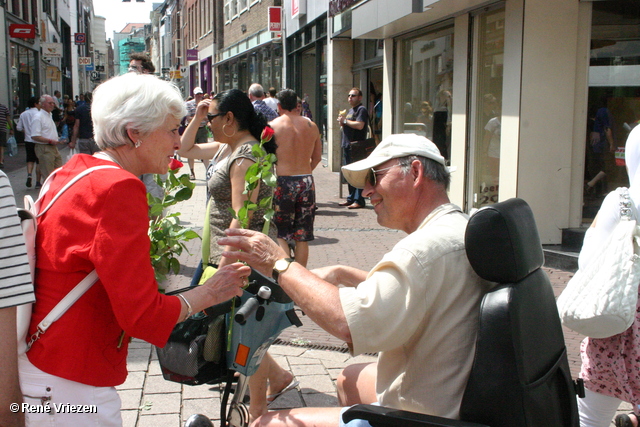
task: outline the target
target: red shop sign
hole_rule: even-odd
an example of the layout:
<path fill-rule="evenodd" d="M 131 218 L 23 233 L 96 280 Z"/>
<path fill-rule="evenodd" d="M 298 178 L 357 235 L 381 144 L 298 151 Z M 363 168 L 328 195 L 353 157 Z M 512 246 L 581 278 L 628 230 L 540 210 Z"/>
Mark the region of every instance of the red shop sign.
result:
<path fill-rule="evenodd" d="M 9 28 L 9 33 L 10 37 L 16 38 L 35 39 L 36 35 L 35 25 L 23 24 L 11 24 Z"/>

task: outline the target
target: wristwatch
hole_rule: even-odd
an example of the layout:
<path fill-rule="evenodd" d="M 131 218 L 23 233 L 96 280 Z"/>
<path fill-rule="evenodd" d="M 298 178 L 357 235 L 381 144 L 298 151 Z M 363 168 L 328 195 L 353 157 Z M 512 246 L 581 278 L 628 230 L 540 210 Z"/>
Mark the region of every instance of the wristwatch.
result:
<path fill-rule="evenodd" d="M 278 260 L 277 260 L 274 265 L 273 272 L 273 276 L 277 283 L 280 274 L 285 272 L 288 269 L 290 265 L 294 260 L 293 258 L 283 258 Z"/>

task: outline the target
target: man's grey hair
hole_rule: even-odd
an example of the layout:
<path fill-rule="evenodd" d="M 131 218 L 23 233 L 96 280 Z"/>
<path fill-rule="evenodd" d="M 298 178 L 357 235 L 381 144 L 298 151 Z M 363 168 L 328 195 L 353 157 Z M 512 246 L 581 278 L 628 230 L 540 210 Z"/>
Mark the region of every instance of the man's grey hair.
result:
<path fill-rule="evenodd" d="M 136 144 L 128 137 L 127 129 L 137 130 L 143 137 L 163 126 L 168 115 L 172 116 L 179 120 L 186 115 L 186 109 L 180 92 L 176 86 L 153 75 L 147 74 L 128 73 L 113 78 L 99 85 L 94 92 L 92 106 L 92 118 L 96 143 L 102 149 Z"/>
<path fill-rule="evenodd" d="M 257 98 L 262 98 L 265 96 L 263 87 L 259 84 L 255 83 L 250 86 L 249 90 L 249 94 Z"/>
<path fill-rule="evenodd" d="M 414 160 L 419 160 L 423 167 L 423 176 L 439 184 L 443 185 L 446 190 L 448 190 L 450 183 L 450 173 L 442 164 L 433 160 L 422 156 L 412 155 L 398 158 L 398 163 L 401 167 L 402 172 L 406 175 L 411 171 L 411 165 Z"/>
<path fill-rule="evenodd" d="M 47 94 L 43 94 L 39 99 L 39 103 L 42 104 L 46 101 L 47 98 L 53 98 L 52 96 Z"/>

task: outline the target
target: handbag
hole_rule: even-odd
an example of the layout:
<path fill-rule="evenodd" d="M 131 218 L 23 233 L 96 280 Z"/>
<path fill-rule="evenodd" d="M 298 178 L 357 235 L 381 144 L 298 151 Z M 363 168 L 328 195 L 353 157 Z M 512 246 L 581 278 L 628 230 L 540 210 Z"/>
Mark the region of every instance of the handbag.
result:
<path fill-rule="evenodd" d="M 368 139 L 358 141 L 354 141 L 350 142 L 351 155 L 350 156 L 352 162 L 358 161 L 366 158 L 369 156 L 376 146 L 375 138 L 366 138 Z"/>
<path fill-rule="evenodd" d="M 625 147 L 617 147 L 617 148 L 615 152 L 615 162 L 616 166 L 626 166 L 625 155 Z"/>
<path fill-rule="evenodd" d="M 7 152 L 8 156 L 12 157 L 17 155 L 18 153 L 18 149 L 15 137 L 14 136 L 10 136 L 7 141 Z"/>
<path fill-rule="evenodd" d="M 225 314 L 231 307 L 230 303 L 225 303 L 200 312 L 196 313 L 175 326 L 165 346 L 156 348 L 158 359 L 164 379 L 170 381 L 188 385 L 198 385 L 208 383 L 218 383 L 224 380 L 227 375 L 226 351 Z M 167 294 L 174 295 L 193 288 L 187 287 Z"/>
<path fill-rule="evenodd" d="M 606 338 L 623 332 L 629 328 L 635 320 L 638 297 L 638 285 L 640 281 L 640 228 L 637 224 L 635 207 L 626 188 L 617 188 L 620 199 L 620 219 L 605 243 L 592 258 L 585 268 L 580 268 L 569 282 L 557 301 L 558 309 L 563 325 L 579 333 L 592 338 Z"/>
<path fill-rule="evenodd" d="M 69 161 L 74 155 L 78 154 L 78 150 L 74 147 L 75 148 L 69 148 L 69 150 L 66 156 L 65 157 L 65 163 Z"/>

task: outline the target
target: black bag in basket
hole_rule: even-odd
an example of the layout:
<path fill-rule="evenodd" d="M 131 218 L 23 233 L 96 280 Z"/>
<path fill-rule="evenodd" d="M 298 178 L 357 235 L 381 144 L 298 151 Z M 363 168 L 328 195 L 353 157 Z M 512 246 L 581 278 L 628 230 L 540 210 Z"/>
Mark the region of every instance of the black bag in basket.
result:
<path fill-rule="evenodd" d="M 359 161 L 368 157 L 375 148 L 376 146 L 375 138 L 368 138 L 364 140 L 350 142 L 350 148 L 351 152 L 350 155 L 351 162 Z"/>
<path fill-rule="evenodd" d="M 219 313 L 225 309 L 197 313 L 175 326 L 166 345 L 162 348 L 156 347 L 158 358 L 164 379 L 170 381 L 188 385 L 198 385 L 208 383 L 218 383 L 225 380 L 227 372 L 225 340 L 225 315 Z"/>

